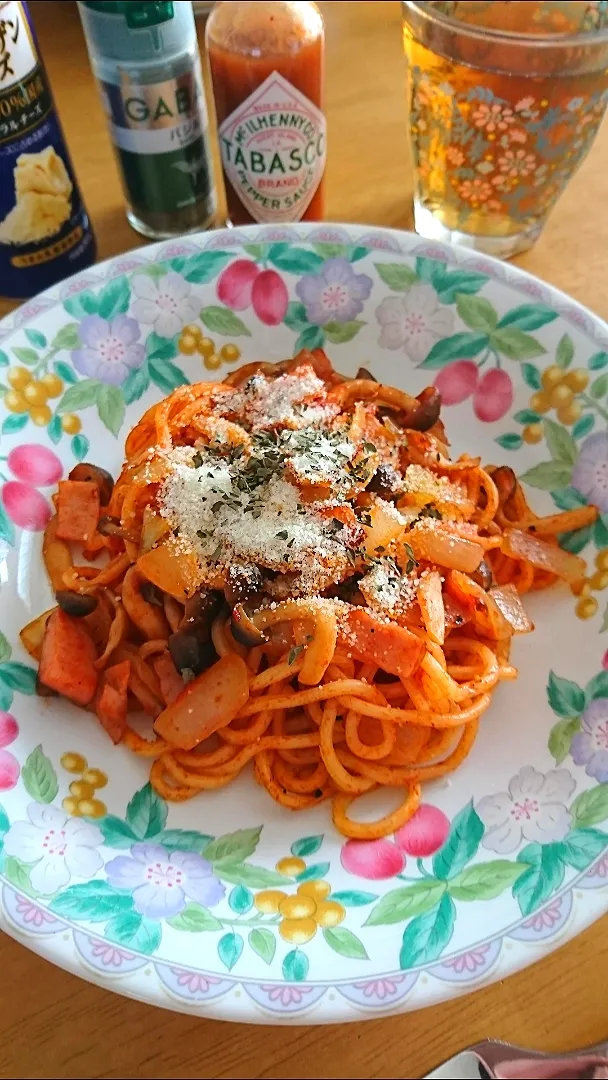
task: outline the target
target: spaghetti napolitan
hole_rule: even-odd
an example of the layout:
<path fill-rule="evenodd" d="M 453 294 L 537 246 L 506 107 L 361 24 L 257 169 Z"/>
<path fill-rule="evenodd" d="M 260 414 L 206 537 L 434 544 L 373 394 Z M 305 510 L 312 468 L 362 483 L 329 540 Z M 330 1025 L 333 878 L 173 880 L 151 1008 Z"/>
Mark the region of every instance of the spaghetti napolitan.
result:
<path fill-rule="evenodd" d="M 39 663 L 39 692 L 58 693 L 95 712 L 112 740 L 151 760 L 151 783 L 166 800 L 181 801 L 230 783 L 251 760 L 257 782 L 280 804 L 299 811 L 331 797 L 334 824 L 346 837 L 377 838 L 397 830 L 419 806 L 421 783 L 454 770 L 466 758 L 497 683 L 517 677 L 508 660 L 512 635 L 533 630 L 519 595 L 564 580 L 575 587 L 586 571 L 583 560 L 558 548 L 557 536 L 595 520 L 596 508 L 586 507 L 539 519 L 529 507 L 510 467 L 485 467 L 468 454 L 450 461 L 437 390 L 429 388 L 416 397 L 377 382 L 363 369 L 354 380 L 337 375 L 321 350 L 279 364 L 249 363 L 222 382 L 182 387 L 148 410 L 127 438 L 125 465 L 116 483 L 96 465 L 78 464 L 54 496 L 56 511 L 44 535 L 43 555 L 58 605 L 24 628 L 21 640 Z M 378 822 L 360 823 L 349 815 L 357 796 L 386 785 L 403 791 L 399 807 Z M 139 735 L 128 720 L 137 709 L 154 721 L 150 738 Z M 72 544 L 81 544 L 85 564 L 73 563 Z"/>

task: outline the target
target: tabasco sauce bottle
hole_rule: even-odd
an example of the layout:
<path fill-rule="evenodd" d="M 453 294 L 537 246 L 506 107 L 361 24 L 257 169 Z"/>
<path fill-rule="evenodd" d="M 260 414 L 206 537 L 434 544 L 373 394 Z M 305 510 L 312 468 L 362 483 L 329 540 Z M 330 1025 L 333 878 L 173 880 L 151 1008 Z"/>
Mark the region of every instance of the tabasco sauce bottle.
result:
<path fill-rule="evenodd" d="M 326 156 L 326 123 L 322 108 L 324 41 L 323 18 L 314 2 L 224 2 L 216 4 L 207 22 L 206 37 L 212 77 L 229 220 L 234 225 L 256 222 L 278 223 L 323 219 L 323 180 Z"/>

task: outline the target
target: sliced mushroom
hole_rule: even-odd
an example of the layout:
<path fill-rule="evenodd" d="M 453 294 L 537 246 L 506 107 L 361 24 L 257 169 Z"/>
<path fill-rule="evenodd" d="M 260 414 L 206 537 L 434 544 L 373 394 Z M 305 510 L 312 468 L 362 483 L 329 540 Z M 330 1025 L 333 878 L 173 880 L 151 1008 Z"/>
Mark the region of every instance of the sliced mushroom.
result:
<path fill-rule="evenodd" d="M 176 669 L 180 672 L 191 671 L 196 675 L 200 674 L 218 658 L 213 643 L 209 640 L 201 640 L 197 633 L 196 628 L 190 629 L 182 628 L 169 636 L 168 643 L 169 651 Z"/>
<path fill-rule="evenodd" d="M 237 604 L 233 609 L 231 615 L 231 631 L 233 636 L 238 643 L 250 648 L 263 644 L 267 641 L 267 637 L 262 631 L 257 628 L 252 620 L 246 612 L 242 604 Z"/>
<path fill-rule="evenodd" d="M 224 588 L 224 595 L 227 602 L 232 609 L 236 604 L 241 604 L 253 598 L 261 589 L 263 580 L 260 570 L 254 565 L 234 565 L 229 567 L 226 582 Z"/>
<path fill-rule="evenodd" d="M 493 583 L 493 576 L 491 567 L 486 560 L 482 560 L 479 565 L 476 571 L 472 572 L 471 577 L 484 591 L 488 591 L 491 587 Z"/>
<path fill-rule="evenodd" d="M 391 466 L 387 464 L 382 464 L 377 469 L 369 483 L 366 490 L 377 494 L 383 497 L 391 497 L 396 495 L 403 491 L 403 482 L 402 478 L 396 470 Z"/>
<path fill-rule="evenodd" d="M 435 387 L 431 386 L 426 388 L 417 395 L 418 406 L 403 420 L 404 427 L 423 432 L 428 430 L 435 424 L 439 417 L 441 404 L 441 395 Z"/>
<path fill-rule="evenodd" d="M 368 380 L 374 382 L 378 381 L 375 377 L 369 370 L 362 366 L 359 367 L 355 378 Z"/>
<path fill-rule="evenodd" d="M 97 484 L 99 491 L 101 505 L 106 506 L 110 501 L 114 486 L 114 480 L 110 473 L 106 470 L 98 466 L 88 462 L 81 462 L 72 469 L 69 475 L 69 479 L 73 481 L 92 481 Z"/>
<path fill-rule="evenodd" d="M 86 594 L 77 593 L 70 590 L 60 590 L 55 593 L 58 605 L 66 614 L 76 617 L 84 617 L 89 615 L 94 611 L 97 606 L 98 600 L 96 595 L 90 593 Z"/>
<path fill-rule="evenodd" d="M 220 611 L 223 601 L 221 593 L 202 589 L 185 601 L 184 615 L 180 628 L 188 628 L 195 624 L 197 625 L 199 636 L 206 630 L 206 636 L 203 640 L 208 640 L 210 636 L 211 624 Z"/>
<path fill-rule="evenodd" d="M 495 469 L 491 475 L 498 492 L 500 505 L 502 508 L 515 493 L 517 482 L 516 475 L 511 467 L 504 465 Z"/>
<path fill-rule="evenodd" d="M 140 590 L 141 596 L 146 602 L 160 607 L 164 607 L 163 598 L 163 593 L 160 588 L 148 580 L 146 579 L 141 581 Z"/>

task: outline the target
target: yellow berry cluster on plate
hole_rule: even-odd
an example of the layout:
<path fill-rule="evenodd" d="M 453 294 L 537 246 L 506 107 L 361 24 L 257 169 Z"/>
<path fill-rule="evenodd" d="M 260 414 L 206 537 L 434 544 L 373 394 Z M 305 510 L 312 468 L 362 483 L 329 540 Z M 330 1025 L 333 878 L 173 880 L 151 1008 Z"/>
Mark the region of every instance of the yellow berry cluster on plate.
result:
<path fill-rule="evenodd" d="M 219 369 L 223 363 L 235 363 L 241 358 L 241 352 L 238 346 L 232 343 L 225 343 L 217 352 L 215 342 L 210 338 L 204 335 L 203 330 L 195 324 L 187 324 L 183 329 L 178 340 L 178 348 L 183 355 L 190 356 L 197 353 L 202 357 L 204 366 L 207 370 L 214 371 Z"/>
<path fill-rule="evenodd" d="M 3 396 L 3 403 L 8 411 L 15 414 L 28 413 L 33 423 L 44 428 L 51 421 L 52 413 L 48 401 L 59 397 L 64 389 L 64 382 L 57 374 L 50 372 L 35 378 L 33 372 L 22 366 L 15 366 L 8 369 L 7 378 L 10 387 Z M 79 433 L 82 425 L 79 417 L 72 413 L 65 413 L 61 418 L 61 428 L 66 434 L 75 435 Z"/>
<path fill-rule="evenodd" d="M 107 808 L 105 803 L 96 797 L 96 792 L 101 788 L 105 787 L 108 781 L 108 776 L 102 770 L 95 768 L 90 768 L 86 760 L 81 754 L 73 752 L 65 752 L 60 759 L 62 767 L 68 772 L 77 775 L 81 778 L 72 781 L 69 788 L 70 794 L 63 799 L 62 805 L 64 810 L 72 816 L 98 818 L 104 817 L 107 813 Z"/>

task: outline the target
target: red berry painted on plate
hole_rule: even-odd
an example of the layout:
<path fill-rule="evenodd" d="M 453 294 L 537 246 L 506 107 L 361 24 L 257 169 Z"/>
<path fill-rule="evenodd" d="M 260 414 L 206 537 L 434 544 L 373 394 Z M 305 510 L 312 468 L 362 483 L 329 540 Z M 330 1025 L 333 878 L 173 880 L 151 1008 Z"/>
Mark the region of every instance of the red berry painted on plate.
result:
<path fill-rule="evenodd" d="M 341 864 L 347 872 L 370 880 L 378 880 L 390 878 L 401 872 L 405 864 L 405 858 L 401 851 L 390 841 L 385 839 L 369 840 L 348 840 L 341 849 Z"/>
<path fill-rule="evenodd" d="M 252 294 L 252 301 L 254 310 L 259 319 L 266 325 L 275 326 L 282 322 L 287 310 L 289 298 L 287 289 L 283 280 L 275 270 L 266 270 L 259 274 L 253 285 Z"/>
<path fill-rule="evenodd" d="M 51 508 L 48 502 L 41 493 L 29 485 L 18 481 L 9 481 L 3 485 L 1 491 L 2 501 L 6 512 L 13 523 L 23 529 L 30 531 L 43 531 L 51 516 Z"/>
<path fill-rule="evenodd" d="M 442 847 L 449 833 L 450 823 L 446 815 L 440 810 L 432 805 L 422 804 L 412 817 L 395 834 L 395 843 L 400 850 L 414 857 L 426 857 L 433 854 Z"/>
<path fill-rule="evenodd" d="M 462 403 L 474 393 L 479 379 L 479 372 L 476 364 L 471 360 L 459 360 L 450 364 L 438 373 L 434 384 L 441 394 L 442 404 L 447 405 L 454 405 Z"/>
<path fill-rule="evenodd" d="M 18 723 L 13 715 L 7 712 L 0 711 L 0 749 L 9 745 L 17 738 L 19 731 Z"/>
<path fill-rule="evenodd" d="M 7 751 L 3 750 L 0 753 L 0 791 L 6 791 L 15 787 L 19 778 L 20 770 L 19 764 L 13 755 Z"/>
<path fill-rule="evenodd" d="M 217 293 L 219 300 L 232 310 L 239 311 L 245 310 L 251 305 L 253 284 L 260 273 L 258 266 L 252 261 L 247 259 L 237 259 L 226 268 L 219 276 L 217 286 Z"/>
<path fill-rule="evenodd" d="M 483 422 L 494 422 L 502 418 L 510 409 L 513 403 L 514 392 L 510 377 L 505 370 L 495 368 L 485 373 L 480 380 L 474 398 L 473 406 L 476 417 Z"/>
<path fill-rule="evenodd" d="M 49 448 L 35 444 L 24 444 L 13 449 L 9 454 L 7 460 L 8 467 L 19 480 L 37 487 L 50 486 L 56 484 L 63 474 L 63 465 L 58 456 Z"/>

